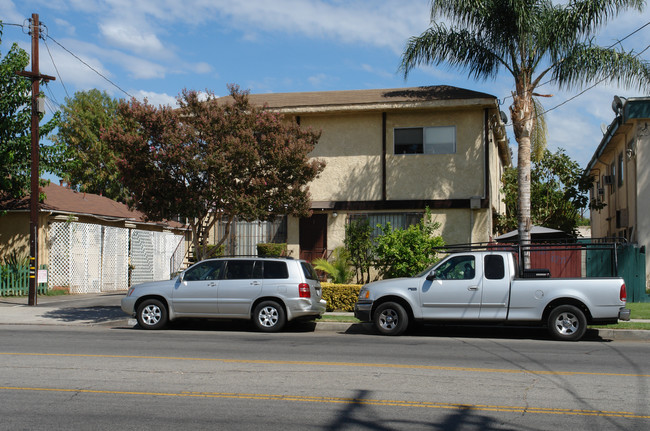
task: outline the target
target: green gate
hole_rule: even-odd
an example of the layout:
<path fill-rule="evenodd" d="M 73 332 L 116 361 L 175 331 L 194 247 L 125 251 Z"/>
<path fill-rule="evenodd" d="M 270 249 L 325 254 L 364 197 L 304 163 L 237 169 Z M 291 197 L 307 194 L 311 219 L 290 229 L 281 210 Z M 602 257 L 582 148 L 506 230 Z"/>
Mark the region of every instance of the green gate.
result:
<path fill-rule="evenodd" d="M 613 254 L 611 250 L 587 248 L 586 257 L 586 273 L 587 277 L 601 277 L 620 276 L 625 280 L 628 302 L 650 302 L 650 295 L 646 291 L 646 275 L 645 253 L 644 248 L 634 244 L 620 244 L 616 246 L 616 261 L 612 262 Z"/>

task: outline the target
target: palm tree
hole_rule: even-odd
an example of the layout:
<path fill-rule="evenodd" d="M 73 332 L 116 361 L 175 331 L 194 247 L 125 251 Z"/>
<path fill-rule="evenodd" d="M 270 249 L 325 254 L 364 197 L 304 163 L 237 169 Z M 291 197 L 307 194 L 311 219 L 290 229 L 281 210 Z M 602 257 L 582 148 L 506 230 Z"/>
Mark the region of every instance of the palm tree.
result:
<path fill-rule="evenodd" d="M 478 79 L 495 78 L 503 68 L 513 76 L 515 83 L 510 111 L 515 137 L 518 144 L 518 230 L 522 245 L 530 242 L 530 201 L 531 138 L 536 128 L 535 102 L 536 90 L 546 79 L 567 90 L 586 84 L 607 81 L 630 87 L 647 88 L 650 81 L 650 66 L 638 58 L 638 54 L 594 45 L 591 40 L 598 28 L 624 10 L 631 9 L 642 11 L 645 0 L 572 0 L 565 4 L 555 4 L 550 0 L 431 0 L 431 27 L 419 36 L 410 38 L 403 54 L 400 69 L 406 78 L 411 70 L 419 65 L 448 63 L 449 66 L 468 71 L 468 76 Z M 437 21 L 440 17 L 448 20 L 448 26 Z"/>

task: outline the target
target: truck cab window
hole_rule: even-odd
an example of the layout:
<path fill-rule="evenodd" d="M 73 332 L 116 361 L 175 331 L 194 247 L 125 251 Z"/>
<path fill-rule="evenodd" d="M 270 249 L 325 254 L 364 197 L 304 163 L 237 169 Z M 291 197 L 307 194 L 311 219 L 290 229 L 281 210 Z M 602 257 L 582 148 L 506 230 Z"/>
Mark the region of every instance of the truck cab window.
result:
<path fill-rule="evenodd" d="M 505 275 L 504 262 L 502 255 L 486 255 L 484 259 L 484 270 L 486 279 L 496 280 L 503 279 Z"/>
<path fill-rule="evenodd" d="M 436 278 L 441 279 L 454 280 L 473 279 L 475 276 L 475 260 L 474 256 L 457 256 L 451 258 L 442 264 L 436 271 Z"/>

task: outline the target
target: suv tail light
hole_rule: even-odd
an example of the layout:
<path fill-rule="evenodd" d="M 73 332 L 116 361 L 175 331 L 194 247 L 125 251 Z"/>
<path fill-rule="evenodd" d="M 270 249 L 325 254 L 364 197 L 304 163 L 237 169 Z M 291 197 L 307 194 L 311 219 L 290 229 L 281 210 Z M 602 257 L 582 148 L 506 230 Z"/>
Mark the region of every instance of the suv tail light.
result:
<path fill-rule="evenodd" d="M 304 298 L 310 298 L 311 296 L 310 288 L 309 284 L 305 283 L 300 283 L 298 287 L 299 289 L 299 297 Z"/>
<path fill-rule="evenodd" d="M 623 283 L 620 289 L 620 299 L 621 301 L 626 302 L 626 287 L 625 283 Z"/>

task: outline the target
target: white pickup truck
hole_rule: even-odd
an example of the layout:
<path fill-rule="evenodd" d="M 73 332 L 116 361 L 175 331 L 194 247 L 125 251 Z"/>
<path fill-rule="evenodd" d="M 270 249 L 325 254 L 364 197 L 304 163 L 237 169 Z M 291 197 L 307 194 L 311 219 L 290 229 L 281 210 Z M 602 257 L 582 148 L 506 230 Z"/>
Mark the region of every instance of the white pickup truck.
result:
<path fill-rule="evenodd" d="M 355 308 L 355 317 L 365 322 L 373 322 L 379 333 L 387 335 L 398 335 L 404 332 L 412 321 L 426 322 L 507 324 L 547 326 L 550 333 L 555 339 L 575 341 L 582 338 L 589 324 L 608 324 L 630 319 L 630 310 L 626 308 L 626 288 L 623 278 L 519 278 L 513 252 L 504 251 L 472 251 L 452 254 L 414 277 L 383 280 L 363 285 Z"/>

